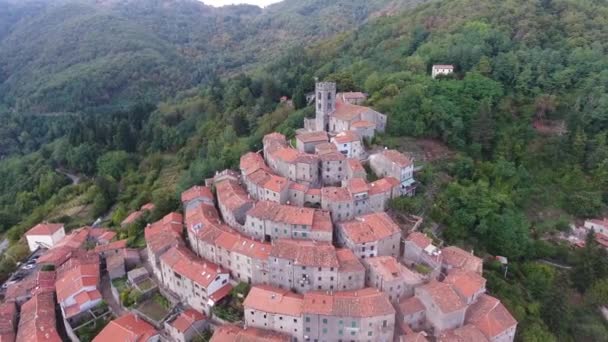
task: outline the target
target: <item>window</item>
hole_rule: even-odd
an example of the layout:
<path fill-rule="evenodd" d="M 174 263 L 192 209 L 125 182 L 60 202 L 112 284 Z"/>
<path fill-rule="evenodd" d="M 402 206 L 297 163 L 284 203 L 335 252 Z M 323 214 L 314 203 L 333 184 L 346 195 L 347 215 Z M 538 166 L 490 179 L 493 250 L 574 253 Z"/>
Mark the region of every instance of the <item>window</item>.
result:
<path fill-rule="evenodd" d="M 323 319 L 322 321 L 325 325 L 326 323 L 327 325 L 328 321 L 327 319 Z"/>
<path fill-rule="evenodd" d="M 323 334 L 327 334 L 327 328 L 323 328 L 322 330 Z"/>
<path fill-rule="evenodd" d="M 368 333 L 368 336 L 372 336 L 372 332 L 370 330 Z"/>
<path fill-rule="evenodd" d="M 308 324 L 310 321 L 310 317 L 306 317 L 305 320 Z"/>
<path fill-rule="evenodd" d="M 305 331 L 308 332 L 312 331 L 311 330 L 310 327 L 306 327 Z"/>

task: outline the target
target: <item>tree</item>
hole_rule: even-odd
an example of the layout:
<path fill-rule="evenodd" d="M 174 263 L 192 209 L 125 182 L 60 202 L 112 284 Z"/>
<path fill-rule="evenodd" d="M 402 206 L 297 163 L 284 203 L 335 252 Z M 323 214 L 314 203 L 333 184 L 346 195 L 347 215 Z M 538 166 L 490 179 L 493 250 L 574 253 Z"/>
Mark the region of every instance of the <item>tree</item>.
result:
<path fill-rule="evenodd" d="M 587 235 L 585 247 L 577 251 L 575 263 L 571 274 L 571 278 L 574 285 L 579 291 L 583 293 L 597 281 L 608 276 L 608 255 L 604 249 L 596 243 L 594 232 L 591 232 Z"/>
<path fill-rule="evenodd" d="M 297 110 L 305 108 L 307 104 L 306 101 L 306 97 L 304 91 L 302 87 L 298 86 L 292 96 L 292 100 L 295 108 Z"/>
<path fill-rule="evenodd" d="M 127 152 L 123 151 L 111 151 L 102 155 L 97 161 L 97 166 L 98 174 L 102 176 L 108 177 L 112 177 L 113 179 L 120 180 L 127 169 L 128 170 L 133 164 L 131 156 Z"/>

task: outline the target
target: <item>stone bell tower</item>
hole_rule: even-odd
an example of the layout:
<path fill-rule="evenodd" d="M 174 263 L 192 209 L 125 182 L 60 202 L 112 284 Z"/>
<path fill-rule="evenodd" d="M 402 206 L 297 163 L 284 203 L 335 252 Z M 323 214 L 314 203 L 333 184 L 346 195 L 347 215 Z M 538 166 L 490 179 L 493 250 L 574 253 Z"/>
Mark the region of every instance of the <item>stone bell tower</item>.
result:
<path fill-rule="evenodd" d="M 316 116 L 315 118 L 317 131 L 329 131 L 329 115 L 335 110 L 336 98 L 336 83 L 332 82 L 316 82 L 315 95 Z"/>

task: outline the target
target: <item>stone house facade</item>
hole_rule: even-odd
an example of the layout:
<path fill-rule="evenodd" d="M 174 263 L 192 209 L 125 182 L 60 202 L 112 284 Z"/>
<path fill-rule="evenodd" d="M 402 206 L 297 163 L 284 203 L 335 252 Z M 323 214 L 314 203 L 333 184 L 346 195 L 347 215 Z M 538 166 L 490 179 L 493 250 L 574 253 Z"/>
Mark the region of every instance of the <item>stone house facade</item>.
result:
<path fill-rule="evenodd" d="M 399 227 L 387 214 L 383 213 L 372 213 L 361 216 L 349 221 L 338 223 L 338 228 L 336 232 L 336 241 L 339 246 L 343 246 L 350 249 L 361 259 L 379 256 L 389 256 L 398 257 L 400 250 L 400 246 L 401 232 Z"/>

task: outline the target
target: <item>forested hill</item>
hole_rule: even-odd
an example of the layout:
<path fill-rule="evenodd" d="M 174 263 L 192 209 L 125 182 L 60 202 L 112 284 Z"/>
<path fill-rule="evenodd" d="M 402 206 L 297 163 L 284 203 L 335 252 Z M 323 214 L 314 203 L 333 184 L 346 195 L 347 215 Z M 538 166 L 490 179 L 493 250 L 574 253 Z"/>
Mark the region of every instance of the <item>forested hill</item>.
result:
<path fill-rule="evenodd" d="M 424 0 L 393 1 L 389 0 L 345 0 L 333 1 L 311 0 L 288 0 L 263 10 L 258 7 L 245 5 L 214 8 L 195 0 L 0 0 L 0 100 L 15 108 L 32 112 L 71 111 L 102 106 L 118 106 L 140 101 L 155 102 L 180 90 L 203 83 L 216 76 L 253 67 L 261 61 L 266 62 L 295 44 L 303 45 L 356 27 L 364 23 L 369 16 L 415 4 Z"/>

